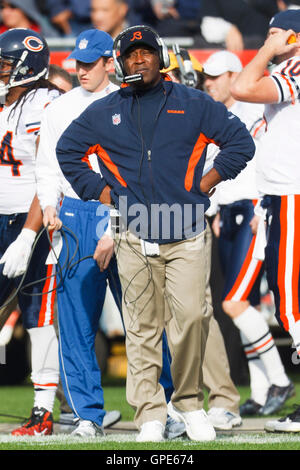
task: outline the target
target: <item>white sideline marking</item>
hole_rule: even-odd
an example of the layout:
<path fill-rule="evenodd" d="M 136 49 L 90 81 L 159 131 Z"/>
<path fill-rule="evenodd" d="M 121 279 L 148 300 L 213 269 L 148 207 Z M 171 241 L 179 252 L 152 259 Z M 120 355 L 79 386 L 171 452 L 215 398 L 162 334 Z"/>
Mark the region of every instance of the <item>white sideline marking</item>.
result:
<path fill-rule="evenodd" d="M 42 446 L 45 446 L 57 443 L 57 444 L 66 443 L 70 444 L 75 443 L 91 443 L 116 442 L 135 442 L 136 437 L 136 433 L 132 433 L 128 434 L 110 434 L 103 437 L 96 437 L 84 438 L 77 436 L 72 436 L 69 434 L 60 434 L 48 436 L 13 436 L 5 434 L 0 434 L 0 443 L 25 443 L 29 445 L 35 446 L 37 443 Z M 282 435 L 270 433 L 266 435 L 261 433 L 256 434 L 250 433 L 252 434 L 235 435 L 233 436 L 217 435 L 216 442 L 222 446 L 222 444 L 264 444 L 288 443 L 297 442 L 300 444 L 300 434 L 290 435 L 282 434 Z M 195 442 L 191 441 L 186 438 L 179 438 L 171 441 L 172 442 L 181 442 L 187 446 L 198 446 L 200 442 Z"/>

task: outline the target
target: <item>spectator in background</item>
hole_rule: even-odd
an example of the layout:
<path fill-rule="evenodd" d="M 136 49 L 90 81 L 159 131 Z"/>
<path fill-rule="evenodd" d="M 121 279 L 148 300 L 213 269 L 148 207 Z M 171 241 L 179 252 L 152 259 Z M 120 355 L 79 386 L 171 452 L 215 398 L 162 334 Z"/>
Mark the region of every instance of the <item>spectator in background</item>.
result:
<path fill-rule="evenodd" d="M 264 41 L 268 30 L 269 22 L 272 16 L 278 12 L 277 0 L 247 0 L 249 1 L 232 0 L 229 2 L 226 0 L 202 0 L 202 12 L 201 33 L 203 37 L 208 43 L 224 47 L 230 51 L 261 47 Z"/>
<path fill-rule="evenodd" d="M 39 11 L 34 1 L 35 0 L 10 0 L 0 2 L 1 17 L 0 34 L 12 28 L 28 28 L 34 31 L 42 34 L 47 37 L 51 37 L 55 36 L 55 32 L 47 22 L 47 21 Z"/>
<path fill-rule="evenodd" d="M 190 19 L 194 19 L 197 17 L 201 7 L 201 0 L 154 0 L 150 0 L 153 9 L 158 19 L 162 20 L 167 17 L 179 18 Z"/>
<path fill-rule="evenodd" d="M 156 27 L 157 19 L 154 13 L 150 0 L 131 0 L 131 11 L 133 12 L 137 19 L 134 24 L 142 24 L 147 25 L 152 27 Z"/>
<path fill-rule="evenodd" d="M 160 36 L 172 36 L 176 37 L 185 36 L 193 36 L 199 32 L 200 17 L 201 11 L 201 6 L 202 0 L 144 0 L 141 2 L 137 1 L 133 2 L 133 6 L 136 10 L 140 10 L 143 16 L 143 9 L 147 15 L 146 19 L 150 20 Z M 149 14 L 149 7 L 152 12 L 152 18 Z M 142 2 L 142 7 L 137 6 Z"/>
<path fill-rule="evenodd" d="M 299 9 L 300 7 L 300 0 L 277 0 L 277 4 L 279 11 L 283 11 L 287 9 Z"/>
<path fill-rule="evenodd" d="M 45 0 L 45 5 L 42 5 L 45 14 L 49 16 L 51 23 L 55 28 L 57 32 L 57 35 L 74 37 L 84 30 L 91 28 L 90 11 L 90 0 Z"/>
<path fill-rule="evenodd" d="M 91 20 L 94 27 L 101 30 L 106 32 L 114 38 L 124 29 L 132 25 L 127 18 L 129 11 L 129 3 L 125 0 L 91 0 Z"/>

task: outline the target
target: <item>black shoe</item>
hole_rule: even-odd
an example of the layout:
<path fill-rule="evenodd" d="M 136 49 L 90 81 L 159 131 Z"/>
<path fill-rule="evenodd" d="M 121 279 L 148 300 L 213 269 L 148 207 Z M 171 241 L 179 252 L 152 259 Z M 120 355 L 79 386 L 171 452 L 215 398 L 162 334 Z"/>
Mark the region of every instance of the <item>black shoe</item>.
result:
<path fill-rule="evenodd" d="M 294 412 L 284 417 L 277 420 L 271 420 L 266 422 L 264 428 L 266 431 L 271 432 L 300 432 L 300 406 L 298 405 L 294 405 L 295 409 L 296 408 Z"/>
<path fill-rule="evenodd" d="M 269 389 L 266 401 L 264 405 L 260 410 L 259 414 L 267 416 L 274 413 L 280 409 L 286 401 L 289 398 L 295 394 L 295 391 L 293 383 L 290 383 L 288 386 L 284 387 L 277 386 L 273 384 Z"/>
<path fill-rule="evenodd" d="M 259 410 L 260 411 L 262 407 L 263 406 L 259 404 L 252 399 L 248 399 L 245 403 L 240 406 L 240 416 L 251 416 L 259 414 Z"/>

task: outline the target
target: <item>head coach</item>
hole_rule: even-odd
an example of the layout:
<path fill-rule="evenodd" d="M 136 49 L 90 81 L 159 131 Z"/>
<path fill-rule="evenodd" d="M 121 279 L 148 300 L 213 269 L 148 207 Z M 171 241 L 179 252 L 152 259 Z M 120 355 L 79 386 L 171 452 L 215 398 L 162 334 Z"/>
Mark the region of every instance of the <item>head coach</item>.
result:
<path fill-rule="evenodd" d="M 122 289 L 128 363 L 127 386 L 127 400 L 135 409 L 135 421 L 139 429 L 138 441 L 163 441 L 167 413 L 185 423 L 187 434 L 191 440 L 213 440 L 216 434 L 203 409 L 202 364 L 209 320 L 205 297 L 206 264 L 205 259 L 205 229 L 204 212 L 209 206 L 209 196 L 214 186 L 222 180 L 234 179 L 253 156 L 255 150 L 253 142 L 244 124 L 221 104 L 215 102 L 202 92 L 171 81 L 159 71 L 169 66 L 169 55 L 164 43 L 154 30 L 146 26 L 134 26 L 123 31 L 114 41 L 114 59 L 117 76 L 122 79 L 124 86 L 119 90 L 89 106 L 66 130 L 57 144 L 57 156 L 63 173 L 83 200 L 96 199 L 115 206 L 120 211 L 124 226 L 123 232 L 116 234 L 116 252 Z M 167 407 L 163 390 L 159 383 L 162 364 L 162 334 L 166 325 L 172 357 L 171 369 L 175 390 Z M 207 144 L 214 142 L 221 148 L 212 168 L 203 176 Z M 92 153 L 97 154 L 101 175 L 94 173 L 87 163 L 87 156 Z M 164 300 L 169 304 L 170 316 L 165 318 Z"/>

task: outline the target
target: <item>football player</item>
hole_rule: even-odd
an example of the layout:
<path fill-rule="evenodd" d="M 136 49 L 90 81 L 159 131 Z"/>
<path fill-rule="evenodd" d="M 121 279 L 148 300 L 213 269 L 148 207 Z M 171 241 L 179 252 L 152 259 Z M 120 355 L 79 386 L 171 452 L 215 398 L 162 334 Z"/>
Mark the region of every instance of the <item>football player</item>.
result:
<path fill-rule="evenodd" d="M 297 156 L 299 133 L 299 97 L 300 11 L 292 9 L 277 13 L 270 21 L 267 39 L 254 58 L 246 66 L 233 84 L 232 93 L 235 99 L 265 104 L 264 112 L 267 124 L 267 131 L 263 136 L 257 157 L 258 167 L 258 189 L 263 199 L 261 205 L 267 211 L 268 237 L 265 253 L 268 284 L 274 295 L 277 321 L 290 335 L 293 340 L 296 354 L 300 355 L 299 275 L 300 259 L 299 245 L 300 183 L 300 168 Z M 295 412 L 281 419 L 267 422 L 264 428 L 270 431 L 300 432 L 300 406 Z M 265 71 L 270 61 L 275 66 L 269 76 L 265 76 Z"/>
<path fill-rule="evenodd" d="M 253 212 L 259 196 L 256 180 L 256 159 L 254 158 L 233 182 L 229 181 L 222 182 L 217 189 L 216 199 L 219 206 L 219 229 L 219 247 L 220 259 L 224 274 L 225 281 L 222 306 L 225 313 L 231 317 L 235 325 L 239 329 L 244 350 L 248 361 L 251 389 L 251 398 L 240 406 L 240 413 L 244 416 L 260 413 L 266 415 L 276 412 L 294 392 L 294 387 L 286 374 L 279 354 L 267 322 L 259 311 L 260 305 L 260 284 L 263 271 L 263 260 L 257 259 L 255 247 L 257 237 L 253 232 L 259 218 Z M 261 104 L 247 103 L 235 100 L 230 93 L 230 87 L 242 69 L 242 65 L 236 54 L 228 51 L 218 51 L 210 56 L 204 64 L 205 79 L 204 84 L 206 91 L 216 100 L 223 102 L 232 114 L 237 115 L 245 124 L 254 139 L 257 149 L 260 144 L 260 137 L 264 131 L 263 108 Z M 211 159 L 218 147 L 209 145 L 208 155 Z"/>
<path fill-rule="evenodd" d="M 31 342 L 32 380 L 34 388 L 34 402 L 31 416 L 28 422 L 11 433 L 15 435 L 51 434 L 53 430 L 52 411 L 59 375 L 57 339 L 53 325 L 53 310 L 55 291 L 55 278 L 52 264 L 44 265 L 49 252 L 49 242 L 45 231 L 36 241 L 42 220 L 41 210 L 36 196 L 35 169 L 35 158 L 41 117 L 47 104 L 60 95 L 58 89 L 47 80 L 49 61 L 49 50 L 45 39 L 39 34 L 29 29 L 10 29 L 0 36 L 0 97 L 1 101 L 0 126 L 0 288 L 0 305 L 5 305 L 15 288 L 18 292 L 18 303 L 21 310 L 24 328 L 28 331 Z M 24 287 L 23 292 L 20 286 L 21 282 Z"/>

